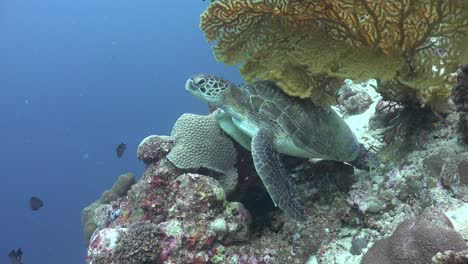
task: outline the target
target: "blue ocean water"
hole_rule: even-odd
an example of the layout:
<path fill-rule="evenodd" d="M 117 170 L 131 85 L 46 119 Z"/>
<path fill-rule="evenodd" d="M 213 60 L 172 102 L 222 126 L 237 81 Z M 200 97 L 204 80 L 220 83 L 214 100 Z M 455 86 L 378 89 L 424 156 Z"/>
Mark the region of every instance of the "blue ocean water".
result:
<path fill-rule="evenodd" d="M 24 263 L 46 264 L 63 263 L 71 264 L 84 263 L 85 250 L 80 220 L 81 209 L 97 199 L 104 190 L 110 188 L 119 175 L 130 171 L 139 176 L 145 167 L 136 159 L 136 149 L 142 138 L 152 134 L 169 134 L 177 117 L 186 112 L 207 113 L 207 106 L 183 90 L 186 79 L 191 75 L 200 72 L 215 73 L 239 83 L 240 79 L 236 69 L 216 62 L 210 47 L 199 28 L 199 16 L 209 3 L 202 1 L 173 1 L 151 0 L 134 1 L 114 0 L 44 0 L 40 1 L 18 0 L 1 0 L 0 6 L 0 137 L 2 144 L 0 148 L 1 187 L 0 196 L 0 263 L 8 263 L 8 251 L 22 247 Z M 38 211 L 29 210 L 30 196 L 39 196 L 46 205 Z M 127 142 L 127 151 L 122 159 L 116 158 L 115 149 L 120 142 Z"/>

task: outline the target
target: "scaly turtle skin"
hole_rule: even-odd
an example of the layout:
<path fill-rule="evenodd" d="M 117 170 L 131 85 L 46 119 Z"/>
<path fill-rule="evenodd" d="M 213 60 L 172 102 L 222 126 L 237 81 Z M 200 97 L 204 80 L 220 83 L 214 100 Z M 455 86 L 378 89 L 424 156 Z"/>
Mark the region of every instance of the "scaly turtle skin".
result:
<path fill-rule="evenodd" d="M 287 175 L 287 171 L 281 159 L 281 153 L 293 156 L 308 158 L 318 158 L 345 161 L 354 161 L 363 155 L 362 146 L 346 123 L 329 107 L 323 107 L 315 106 L 312 102 L 291 97 L 282 92 L 273 81 L 257 81 L 252 84 L 244 85 L 239 88 L 227 80 L 211 75 L 200 74 L 192 77 L 187 81 L 185 88 L 194 95 L 211 106 L 217 107 L 216 114 L 221 128 L 244 147 L 251 151 L 256 170 L 265 186 L 275 205 L 280 207 L 288 216 L 298 221 L 303 222 L 307 220 L 307 214 L 302 206 L 293 195 L 290 181 Z"/>

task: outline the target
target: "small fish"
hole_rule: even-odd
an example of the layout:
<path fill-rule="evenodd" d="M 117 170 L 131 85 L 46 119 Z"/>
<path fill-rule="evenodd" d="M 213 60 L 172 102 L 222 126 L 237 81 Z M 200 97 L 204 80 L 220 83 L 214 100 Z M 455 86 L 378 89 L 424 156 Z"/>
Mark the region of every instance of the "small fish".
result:
<path fill-rule="evenodd" d="M 42 200 L 37 197 L 31 197 L 30 200 L 30 206 L 31 210 L 37 211 L 38 210 L 42 207 L 43 207 L 44 203 L 43 204 Z"/>
<path fill-rule="evenodd" d="M 122 157 L 126 149 L 126 144 L 124 143 L 120 143 L 117 148 L 116 151 L 117 157 L 120 158 Z"/>
<path fill-rule="evenodd" d="M 120 216 L 121 214 L 121 210 L 119 209 L 116 210 L 111 213 L 111 216 L 113 220 L 114 220 Z"/>
<path fill-rule="evenodd" d="M 23 254 L 20 247 L 16 251 L 12 249 L 8 255 L 11 264 L 22 264 L 21 259 Z"/>

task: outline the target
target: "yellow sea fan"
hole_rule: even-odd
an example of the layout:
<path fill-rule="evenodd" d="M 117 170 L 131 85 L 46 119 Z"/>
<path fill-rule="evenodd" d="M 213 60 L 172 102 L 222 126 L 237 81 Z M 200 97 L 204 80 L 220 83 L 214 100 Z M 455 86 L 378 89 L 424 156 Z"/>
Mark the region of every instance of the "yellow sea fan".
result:
<path fill-rule="evenodd" d="M 272 0 L 264 1 L 252 0 L 219 0 L 212 3 L 201 16 L 200 26 L 208 41 L 217 41 L 213 48 L 217 59 L 228 64 L 241 64 L 241 73 L 248 82 L 259 78 L 268 78 L 276 81 L 283 90 L 291 95 L 302 97 L 311 97 L 315 102 L 322 103 L 331 102 L 330 98 L 339 87 L 339 81 L 333 82 L 334 87 L 320 81 L 349 78 L 360 81 L 371 77 L 387 81 L 396 79 L 415 89 L 422 89 L 440 84 L 444 76 L 437 76 L 427 79 L 427 74 L 419 74 L 414 70 L 429 71 L 432 65 L 425 65 L 417 56 L 421 48 L 430 38 L 443 36 L 452 40 L 468 35 L 468 4 L 463 0 Z M 453 56 L 444 62 L 448 70 L 452 70 L 465 56 L 466 52 L 459 57 Z M 422 97 L 423 102 L 436 102 Z"/>

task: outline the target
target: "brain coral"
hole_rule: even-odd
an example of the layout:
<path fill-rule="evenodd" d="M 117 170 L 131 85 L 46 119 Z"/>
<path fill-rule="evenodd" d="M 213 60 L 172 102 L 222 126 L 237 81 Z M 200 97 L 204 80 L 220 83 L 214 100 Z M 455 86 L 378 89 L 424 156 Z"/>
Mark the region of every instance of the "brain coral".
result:
<path fill-rule="evenodd" d="M 391 81 L 386 89 L 395 89 L 408 86 L 417 93 L 412 94 L 417 102 L 436 106 L 448 98 L 450 86 L 445 83 L 447 74 L 454 71 L 460 61 L 468 60 L 468 51 L 462 48 L 468 39 L 468 9 L 464 0 L 439 1 L 419 0 L 359 0 L 276 0 L 266 1 L 244 0 L 220 0 L 212 3 L 201 16 L 200 26 L 208 41 L 217 41 L 214 50 L 217 59 L 228 64 L 241 64 L 241 72 L 247 81 L 252 81 L 257 78 L 270 79 L 277 82 L 284 91 L 291 95 L 305 98 L 310 97 L 314 102 L 328 104 L 334 102 L 334 95 L 345 77 L 358 81 L 370 78 L 378 78 L 382 81 Z M 387 92 L 388 99 L 398 92 Z M 434 97 L 445 97 L 438 101 Z"/>
<path fill-rule="evenodd" d="M 407 219 L 401 223 L 390 237 L 379 240 L 374 244 L 364 256 L 361 264 L 423 264 L 430 263 L 433 256 L 440 252 L 447 250 L 461 251 L 468 248 L 466 243 L 463 238 L 444 222 L 444 216 L 440 214 L 431 215 L 426 213 L 415 219 Z"/>
<path fill-rule="evenodd" d="M 216 112 L 206 116 L 193 114 L 183 114 L 176 122 L 171 133 L 174 145 L 167 157 L 175 166 L 181 169 L 187 169 L 206 168 L 225 175 L 225 177 L 219 179 L 227 193 L 231 192 L 236 186 L 238 177 L 236 168 L 234 167 L 237 161 L 237 154 L 232 140 L 221 130 L 215 117 Z"/>

